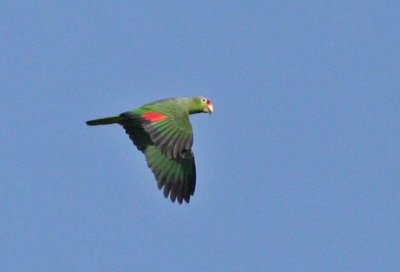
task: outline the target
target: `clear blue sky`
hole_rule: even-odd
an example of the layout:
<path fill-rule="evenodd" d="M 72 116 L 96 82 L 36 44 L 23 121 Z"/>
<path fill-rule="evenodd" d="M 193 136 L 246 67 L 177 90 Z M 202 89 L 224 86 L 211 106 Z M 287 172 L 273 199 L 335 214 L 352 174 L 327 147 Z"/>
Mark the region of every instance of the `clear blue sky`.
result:
<path fill-rule="evenodd" d="M 0 271 L 278 271 L 400 271 L 400 113 L 400 74 L 400 1 L 159 1 L 4 1 L 0 10 L 0 120 L 1 126 Z M 198 184 L 190 204 L 180 206 L 164 199 L 142 157 L 119 126 L 87 127 L 85 120 L 119 113 L 161 98 L 202 95 L 213 99 L 216 114 L 193 116 Z"/>

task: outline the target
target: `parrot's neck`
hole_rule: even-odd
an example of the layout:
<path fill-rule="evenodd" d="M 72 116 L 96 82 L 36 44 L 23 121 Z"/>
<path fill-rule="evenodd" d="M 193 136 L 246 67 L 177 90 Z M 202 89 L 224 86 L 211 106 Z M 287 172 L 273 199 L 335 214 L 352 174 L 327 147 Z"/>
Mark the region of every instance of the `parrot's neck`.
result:
<path fill-rule="evenodd" d="M 195 101 L 194 99 L 190 98 L 183 98 L 178 102 L 187 109 L 189 114 L 194 114 L 203 112 L 203 110 L 200 104 Z"/>

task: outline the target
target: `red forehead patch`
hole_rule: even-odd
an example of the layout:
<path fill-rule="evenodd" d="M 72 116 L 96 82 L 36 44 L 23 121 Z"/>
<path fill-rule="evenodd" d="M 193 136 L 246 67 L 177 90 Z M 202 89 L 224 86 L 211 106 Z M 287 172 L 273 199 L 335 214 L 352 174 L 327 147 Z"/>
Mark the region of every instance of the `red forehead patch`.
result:
<path fill-rule="evenodd" d="M 207 99 L 207 105 L 213 104 L 212 103 L 210 99 Z"/>
<path fill-rule="evenodd" d="M 158 112 L 147 112 L 143 114 L 142 113 L 141 117 L 151 122 L 156 122 L 162 120 L 166 118 L 168 118 L 168 116 Z"/>

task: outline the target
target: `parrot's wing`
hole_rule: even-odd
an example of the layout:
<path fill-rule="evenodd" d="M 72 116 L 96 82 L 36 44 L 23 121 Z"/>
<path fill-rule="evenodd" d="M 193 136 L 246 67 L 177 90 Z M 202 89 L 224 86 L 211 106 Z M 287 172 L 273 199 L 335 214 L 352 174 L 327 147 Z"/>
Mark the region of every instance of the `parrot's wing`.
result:
<path fill-rule="evenodd" d="M 124 128 L 126 132 L 137 148 L 145 154 L 146 160 L 149 167 L 152 171 L 157 181 L 158 187 L 160 189 L 164 188 L 163 191 L 165 197 L 171 196 L 169 197 L 174 203 L 177 199 L 180 204 L 184 200 L 189 203 L 190 196 L 194 194 L 196 179 L 196 173 L 194 156 L 190 148 L 187 150 L 185 149 L 180 152 L 180 156 L 175 158 L 169 158 L 157 147 L 143 127 L 144 124 L 142 119 L 139 115 L 132 112 L 127 112 L 120 115 L 124 118 L 120 123 Z"/>
<path fill-rule="evenodd" d="M 186 150 L 182 157 L 178 157 L 173 159 L 170 159 L 165 155 L 154 145 L 148 145 L 144 153 L 145 153 L 147 164 L 154 174 L 157 181 L 158 187 L 160 190 L 164 187 L 163 192 L 166 199 L 169 195 L 173 203 L 177 199 L 180 205 L 184 199 L 188 203 L 190 199 L 190 196 L 194 194 L 196 182 L 196 173 L 194 156 L 191 150 Z"/>

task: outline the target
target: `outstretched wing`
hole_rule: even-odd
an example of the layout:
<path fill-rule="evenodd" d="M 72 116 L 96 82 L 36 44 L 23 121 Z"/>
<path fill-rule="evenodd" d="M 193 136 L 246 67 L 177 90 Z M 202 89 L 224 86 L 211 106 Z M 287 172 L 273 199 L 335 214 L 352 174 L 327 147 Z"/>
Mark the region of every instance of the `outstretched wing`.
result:
<path fill-rule="evenodd" d="M 196 173 L 194 156 L 191 150 L 187 151 L 186 152 L 183 157 L 179 157 L 174 159 L 170 159 L 165 155 L 154 145 L 149 145 L 144 152 L 146 157 L 147 164 L 154 174 L 157 181 L 158 187 L 160 190 L 164 187 L 163 192 L 166 199 L 169 195 L 171 200 L 173 203 L 177 199 L 180 205 L 184 199 L 188 203 L 190 200 L 190 196 L 194 194 L 196 182 Z"/>
<path fill-rule="evenodd" d="M 124 128 L 126 132 L 137 148 L 145 154 L 146 159 L 148 166 L 152 171 L 157 181 L 158 188 L 163 191 L 165 197 L 169 196 L 172 202 L 178 201 L 181 205 L 184 199 L 188 203 L 190 200 L 190 196 L 194 194 L 196 182 L 196 173 L 194 156 L 191 150 L 191 145 L 183 145 L 183 149 L 178 152 L 174 158 L 168 157 L 168 152 L 172 152 L 171 157 L 173 156 L 175 148 L 169 149 L 165 149 L 171 151 L 163 151 L 151 138 L 151 134 L 146 131 L 145 126 L 150 124 L 154 125 L 161 120 L 151 122 L 144 120 L 150 116 L 154 119 L 161 118 L 166 121 L 167 117 L 163 117 L 161 113 L 156 113 L 147 111 L 146 113 L 138 114 L 131 111 L 123 113 L 119 116 L 123 117 L 120 123 Z M 172 138 L 168 143 L 172 143 L 175 138 Z M 166 126 L 165 122 L 163 125 Z"/>

